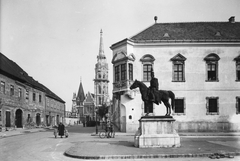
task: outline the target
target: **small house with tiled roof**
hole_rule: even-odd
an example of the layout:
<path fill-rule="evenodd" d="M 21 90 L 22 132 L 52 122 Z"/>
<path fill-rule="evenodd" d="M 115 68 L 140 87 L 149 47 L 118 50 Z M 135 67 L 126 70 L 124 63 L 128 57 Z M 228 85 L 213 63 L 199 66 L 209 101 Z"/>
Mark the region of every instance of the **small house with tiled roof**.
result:
<path fill-rule="evenodd" d="M 85 95 L 82 83 L 82 81 L 80 81 L 80 83 L 78 91 L 76 98 L 76 107 L 78 111 L 79 119 L 81 120 L 78 120 L 82 122 L 84 117 L 83 111 L 84 105 L 83 103 L 85 99 Z"/>
<path fill-rule="evenodd" d="M 192 131 L 196 132 L 213 131 L 240 131 L 240 22 L 236 22 L 234 17 L 230 17 L 228 21 L 222 22 L 191 22 L 169 23 L 158 23 L 155 16 L 155 23 L 149 27 L 131 37 L 125 39 L 115 43 L 110 47 L 112 51 L 113 77 L 113 106 L 111 113 L 114 113 L 113 120 L 121 131 L 130 132 L 135 132 L 139 126 L 139 119 L 146 114 L 146 108 L 142 100 L 139 90 L 130 90 L 129 88 L 136 78 L 148 86 L 149 88 L 152 68 L 159 83 L 159 89 L 166 90 L 172 90 L 175 94 L 175 105 L 173 108 L 172 115 L 176 121 L 175 126 L 178 131 Z M 151 115 L 166 115 L 166 109 L 163 104 L 158 105 L 153 104 L 151 108 Z"/>
<path fill-rule="evenodd" d="M 42 126 L 50 126 L 57 125 L 60 121 L 64 122 L 65 103 L 62 99 L 41 83 L 37 81 L 21 68 L 18 64 L 11 60 L 1 53 L 0 54 L 0 116 L 0 125 L 3 129 L 16 127 L 18 128 L 27 127 L 31 125 Z"/>
<path fill-rule="evenodd" d="M 94 94 L 93 94 L 89 92 L 86 95 L 84 102 L 84 107 L 83 112 L 84 116 L 84 120 L 88 122 L 89 121 L 94 121 L 96 120 L 95 107 L 95 103 Z"/>

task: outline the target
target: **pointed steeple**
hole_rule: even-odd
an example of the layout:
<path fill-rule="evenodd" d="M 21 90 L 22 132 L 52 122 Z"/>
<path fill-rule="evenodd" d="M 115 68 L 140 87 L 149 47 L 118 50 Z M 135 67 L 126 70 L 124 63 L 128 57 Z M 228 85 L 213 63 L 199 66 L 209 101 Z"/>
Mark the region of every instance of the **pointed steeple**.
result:
<path fill-rule="evenodd" d="M 77 98 L 77 105 L 84 105 L 82 104 L 85 99 L 85 96 L 82 84 L 82 82 L 80 79 L 80 84 L 77 96 L 76 100 Z"/>
<path fill-rule="evenodd" d="M 104 49 L 103 40 L 103 36 L 102 35 L 103 33 L 101 28 L 100 35 L 100 41 L 99 52 L 98 59 L 105 59 L 106 58 L 104 54 Z"/>

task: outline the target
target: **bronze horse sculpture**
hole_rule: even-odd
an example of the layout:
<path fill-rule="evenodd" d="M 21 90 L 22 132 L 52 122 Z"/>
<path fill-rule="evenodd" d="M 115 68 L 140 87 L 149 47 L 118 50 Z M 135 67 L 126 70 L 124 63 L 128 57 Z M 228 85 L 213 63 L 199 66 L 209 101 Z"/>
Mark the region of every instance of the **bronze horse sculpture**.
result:
<path fill-rule="evenodd" d="M 167 111 L 166 116 L 170 116 L 171 112 L 171 107 L 172 105 L 172 109 L 174 108 L 175 94 L 171 91 L 162 90 L 158 90 L 156 93 L 156 99 L 159 103 L 163 102 L 165 106 Z M 149 98 L 149 90 L 147 86 L 143 83 L 137 80 L 135 80 L 133 84 L 130 87 L 131 90 L 139 87 L 142 98 L 142 100 L 146 103 L 152 103 Z M 149 114 L 149 110 L 147 107 L 147 115 Z M 171 100 L 171 105 L 170 105 L 169 101 L 169 97 Z"/>

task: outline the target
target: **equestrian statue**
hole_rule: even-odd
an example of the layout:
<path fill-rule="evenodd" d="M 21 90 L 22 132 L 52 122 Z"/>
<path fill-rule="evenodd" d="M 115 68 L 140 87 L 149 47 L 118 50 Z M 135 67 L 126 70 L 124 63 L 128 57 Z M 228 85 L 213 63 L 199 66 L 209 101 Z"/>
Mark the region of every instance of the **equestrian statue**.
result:
<path fill-rule="evenodd" d="M 164 105 L 165 105 L 167 113 L 166 112 L 166 116 L 170 116 L 171 112 L 171 107 L 174 108 L 175 98 L 175 94 L 171 91 L 161 90 L 157 89 L 159 88 L 158 79 L 154 77 L 154 73 L 155 72 L 151 71 L 151 76 L 150 87 L 148 88 L 144 83 L 137 80 L 135 80 L 133 84 L 130 87 L 131 90 L 139 87 L 142 98 L 142 99 L 146 104 L 150 104 L 154 103 L 158 105 L 161 104 L 162 101 Z M 149 108 L 147 105 L 147 110 L 146 108 L 147 113 L 146 115 L 150 114 L 149 113 Z M 169 102 L 169 101 L 169 97 L 171 100 L 171 106 Z"/>

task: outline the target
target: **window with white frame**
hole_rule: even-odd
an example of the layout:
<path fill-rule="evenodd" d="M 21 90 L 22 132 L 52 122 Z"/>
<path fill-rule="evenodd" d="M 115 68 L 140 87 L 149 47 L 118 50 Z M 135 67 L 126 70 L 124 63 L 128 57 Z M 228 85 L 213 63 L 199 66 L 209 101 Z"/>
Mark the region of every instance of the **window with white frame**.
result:
<path fill-rule="evenodd" d="M 184 115 L 185 113 L 185 98 L 175 98 L 175 105 L 173 111 L 174 109 L 174 114 L 180 115 Z"/>
<path fill-rule="evenodd" d="M 129 65 L 128 71 L 129 75 L 129 80 L 133 80 L 133 64 L 129 63 L 128 65 Z"/>
<path fill-rule="evenodd" d="M 208 55 L 203 59 L 206 61 L 206 81 L 218 81 L 218 62 L 220 59 L 220 57 L 216 54 L 213 53 Z"/>
<path fill-rule="evenodd" d="M 115 65 L 115 82 L 121 81 L 120 80 L 120 69 L 118 64 L 116 67 Z"/>
<path fill-rule="evenodd" d="M 151 78 L 152 64 L 143 64 L 143 81 L 150 81 L 151 79 Z"/>
<path fill-rule="evenodd" d="M 126 80 L 127 78 L 126 79 L 127 75 L 126 77 L 127 70 L 126 72 L 126 65 L 128 64 L 125 63 L 120 65 L 121 67 L 121 80 Z"/>
<path fill-rule="evenodd" d="M 36 93 L 33 92 L 33 98 L 32 96 L 33 101 L 36 101 Z"/>
<path fill-rule="evenodd" d="M 236 81 L 240 81 L 240 55 L 235 58 L 234 59 L 236 62 Z"/>
<path fill-rule="evenodd" d="M 0 91 L 3 93 L 5 93 L 5 82 L 3 81 L 1 81 L 0 87 Z"/>
<path fill-rule="evenodd" d="M 22 96 L 22 89 L 20 88 L 18 88 L 18 97 L 21 98 Z"/>
<path fill-rule="evenodd" d="M 172 77 L 173 82 L 181 82 L 185 81 L 185 62 L 186 58 L 182 55 L 180 53 L 178 54 L 172 58 L 171 59 L 171 60 L 173 64 L 173 79 Z"/>
<path fill-rule="evenodd" d="M 219 105 L 218 100 L 219 102 L 219 97 L 207 97 L 206 99 L 207 103 L 206 101 L 207 111 L 207 115 L 218 115 L 219 113 Z"/>
<path fill-rule="evenodd" d="M 155 59 L 152 55 L 148 54 L 144 55 L 140 60 L 142 63 L 143 78 L 141 79 L 144 81 L 150 81 L 151 79 L 151 72 L 153 68 L 153 66 Z"/>
<path fill-rule="evenodd" d="M 43 102 L 42 101 L 42 96 L 43 95 L 39 94 L 39 103 Z"/>
<path fill-rule="evenodd" d="M 14 94 L 14 86 L 12 85 L 10 85 L 10 96 L 13 96 Z"/>
<path fill-rule="evenodd" d="M 26 96 L 26 101 L 30 100 L 29 99 L 29 92 L 26 88 L 25 98 Z"/>
<path fill-rule="evenodd" d="M 240 114 L 240 96 L 239 96 L 237 97 L 236 98 L 236 114 Z"/>

